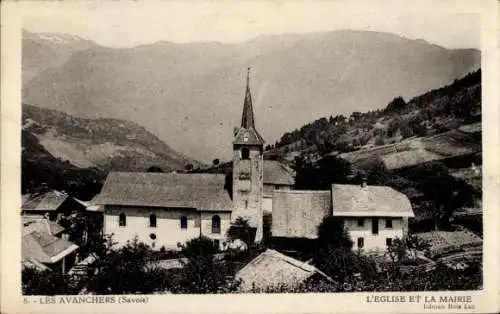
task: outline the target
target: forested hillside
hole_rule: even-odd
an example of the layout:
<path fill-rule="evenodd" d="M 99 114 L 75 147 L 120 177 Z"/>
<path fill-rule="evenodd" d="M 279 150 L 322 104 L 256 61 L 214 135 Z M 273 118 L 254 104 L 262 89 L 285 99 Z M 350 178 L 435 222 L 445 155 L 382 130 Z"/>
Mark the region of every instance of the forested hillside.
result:
<path fill-rule="evenodd" d="M 315 159 L 322 155 L 334 153 L 343 153 L 370 148 L 387 144 L 393 144 L 414 136 L 421 137 L 445 132 L 481 120 L 481 71 L 477 70 L 445 87 L 435 89 L 406 101 L 401 97 L 397 97 L 388 104 L 384 109 L 365 112 L 354 112 L 349 116 L 339 115 L 321 118 L 291 132 L 286 133 L 275 144 L 266 146 L 267 156 L 273 155 L 286 160 L 293 161 L 295 156 L 302 155 Z"/>
<path fill-rule="evenodd" d="M 24 104 L 22 112 L 22 176 L 23 192 L 37 188 L 42 182 L 53 188 L 67 190 L 78 190 L 78 186 L 88 182 L 97 182 L 103 178 L 108 171 L 145 171 L 153 165 L 159 167 L 164 171 L 183 170 L 188 166 L 198 166 L 198 162 L 175 151 L 144 128 L 135 123 L 117 119 L 88 119 L 74 117 L 59 111 L 46 109 Z"/>
<path fill-rule="evenodd" d="M 370 185 L 389 186 L 404 193 L 410 198 L 416 217 L 409 222 L 412 230 L 428 231 L 434 228 L 448 229 L 459 223 L 478 233 L 482 233 L 482 205 L 481 166 L 482 160 L 481 133 L 481 70 L 469 74 L 447 86 L 430 91 L 407 102 L 400 97 L 395 98 L 384 109 L 365 113 L 356 112 L 348 117 L 340 116 L 319 119 L 297 130 L 285 134 L 275 146 L 267 147 L 266 157 L 288 161 L 296 171 L 296 188 L 310 190 L 328 190 L 332 183 L 349 184 L 360 184 L 363 180 Z"/>

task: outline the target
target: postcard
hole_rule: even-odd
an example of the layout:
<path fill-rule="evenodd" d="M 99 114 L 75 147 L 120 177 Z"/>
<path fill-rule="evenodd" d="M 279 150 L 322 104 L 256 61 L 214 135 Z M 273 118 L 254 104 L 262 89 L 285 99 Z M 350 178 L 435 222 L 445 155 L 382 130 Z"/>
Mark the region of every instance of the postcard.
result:
<path fill-rule="evenodd" d="M 483 313 L 499 311 L 498 231 L 500 195 L 498 86 L 499 54 L 498 2 L 446 1 L 272 1 L 157 1 L 8 1 L 2 3 L 1 227 L 2 243 L 1 308 L 3 313 L 167 313 Z"/>

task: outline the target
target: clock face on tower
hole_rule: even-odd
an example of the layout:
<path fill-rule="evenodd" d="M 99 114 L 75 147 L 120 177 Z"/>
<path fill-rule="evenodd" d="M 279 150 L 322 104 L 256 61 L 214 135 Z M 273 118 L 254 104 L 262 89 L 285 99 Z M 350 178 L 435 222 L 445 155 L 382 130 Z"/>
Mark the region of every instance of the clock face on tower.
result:
<path fill-rule="evenodd" d="M 247 142 L 248 141 L 248 137 L 245 136 L 243 139 L 244 142 Z"/>

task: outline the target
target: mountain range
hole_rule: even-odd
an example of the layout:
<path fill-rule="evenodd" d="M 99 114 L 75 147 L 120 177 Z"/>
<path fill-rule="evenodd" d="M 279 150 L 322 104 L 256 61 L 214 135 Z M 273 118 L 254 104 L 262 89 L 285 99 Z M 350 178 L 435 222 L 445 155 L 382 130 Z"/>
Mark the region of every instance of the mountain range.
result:
<path fill-rule="evenodd" d="M 89 40 L 65 34 L 37 34 L 23 31 L 23 102 L 45 108 L 56 109 L 77 117 L 98 118 L 110 117 L 132 121 L 140 125 L 176 150 L 207 163 L 215 158 L 230 159 L 232 128 L 239 124 L 244 94 L 246 67 L 251 66 L 251 84 L 257 128 L 268 143 L 273 143 L 286 131 L 294 129 L 320 117 L 382 108 L 397 95 L 407 99 L 451 82 L 480 67 L 480 51 L 472 49 L 447 49 L 419 39 L 413 40 L 387 33 L 345 30 L 321 33 L 262 36 L 247 42 L 236 44 L 212 42 L 182 44 L 163 42 L 120 49 L 100 46 Z"/>

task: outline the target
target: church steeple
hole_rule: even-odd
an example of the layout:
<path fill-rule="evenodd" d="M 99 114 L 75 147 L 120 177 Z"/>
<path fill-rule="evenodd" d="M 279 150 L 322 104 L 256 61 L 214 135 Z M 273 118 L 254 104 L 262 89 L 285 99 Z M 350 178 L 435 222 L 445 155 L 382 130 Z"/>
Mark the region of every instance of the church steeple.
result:
<path fill-rule="evenodd" d="M 250 68 L 248 68 L 244 103 L 241 122 L 241 126 L 235 129 L 233 145 L 232 197 L 234 208 L 231 214 L 231 218 L 233 221 L 240 217 L 247 219 L 250 226 L 256 228 L 255 241 L 258 242 L 263 238 L 263 211 L 262 207 L 263 197 L 263 150 L 264 140 L 255 128 L 254 114 L 249 82 L 249 76 Z"/>
<path fill-rule="evenodd" d="M 250 66 L 247 69 L 247 77 L 245 95 L 241 122 L 241 126 L 239 128 L 235 128 L 235 136 L 233 144 L 244 145 L 264 145 L 264 141 L 260 134 L 256 131 L 254 117 L 253 106 L 249 82 Z"/>
<path fill-rule="evenodd" d="M 250 67 L 248 67 L 247 70 L 247 76 L 246 87 L 244 103 L 241 123 L 241 127 L 246 129 L 255 128 L 254 116 L 253 109 L 252 99 L 249 84 L 249 77 Z"/>

